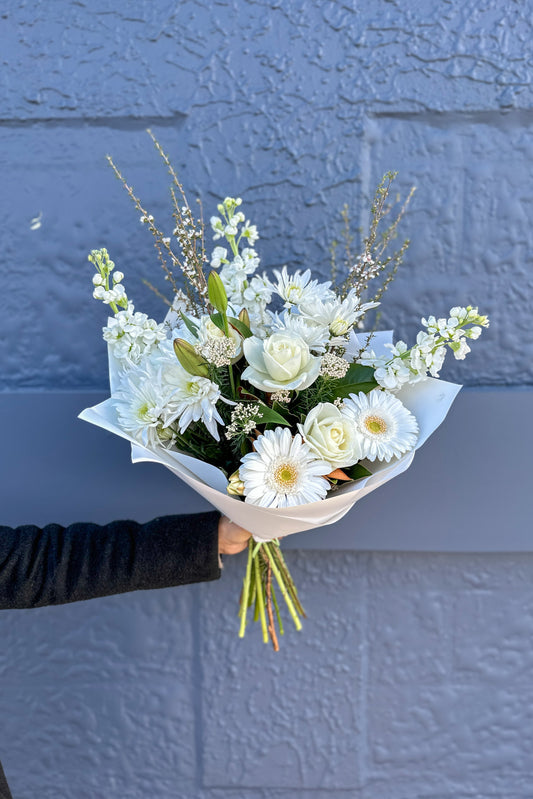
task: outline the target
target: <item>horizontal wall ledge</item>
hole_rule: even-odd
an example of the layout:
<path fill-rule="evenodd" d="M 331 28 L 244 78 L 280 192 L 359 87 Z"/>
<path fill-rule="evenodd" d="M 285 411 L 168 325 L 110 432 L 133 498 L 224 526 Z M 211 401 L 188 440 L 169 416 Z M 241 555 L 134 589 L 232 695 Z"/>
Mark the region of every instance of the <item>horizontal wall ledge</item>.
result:
<path fill-rule="evenodd" d="M 459 395 L 445 422 L 417 454 L 410 469 L 357 503 L 345 518 L 333 525 L 292 536 L 284 543 L 287 548 L 461 552 L 533 551 L 533 492 L 531 478 L 532 447 L 533 389 L 465 389 Z M 128 442 L 77 419 L 78 411 L 105 398 L 103 394 L 84 392 L 54 393 L 0 393 L 0 414 L 3 438 L 0 453 L 0 524 L 15 526 L 26 523 L 43 524 L 54 521 L 65 525 L 76 521 L 106 522 L 118 518 L 132 518 L 142 522 L 163 514 L 197 512 L 208 509 L 207 503 L 164 468 L 154 464 L 131 464 Z"/>

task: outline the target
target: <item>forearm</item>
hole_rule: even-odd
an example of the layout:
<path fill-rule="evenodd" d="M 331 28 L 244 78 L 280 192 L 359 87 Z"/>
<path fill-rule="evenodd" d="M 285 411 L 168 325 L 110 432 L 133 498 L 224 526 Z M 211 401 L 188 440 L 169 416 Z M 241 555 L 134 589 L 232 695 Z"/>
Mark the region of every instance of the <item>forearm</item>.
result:
<path fill-rule="evenodd" d="M 66 603 L 141 589 L 159 588 L 215 579 L 220 576 L 218 561 L 218 512 L 208 512 L 195 515 L 162 517 L 142 525 L 132 521 L 116 521 L 104 526 L 87 523 L 78 523 L 65 528 L 58 525 L 49 525 L 41 529 L 34 526 L 13 528 L 0 527 L 0 608 L 29 608 Z"/>

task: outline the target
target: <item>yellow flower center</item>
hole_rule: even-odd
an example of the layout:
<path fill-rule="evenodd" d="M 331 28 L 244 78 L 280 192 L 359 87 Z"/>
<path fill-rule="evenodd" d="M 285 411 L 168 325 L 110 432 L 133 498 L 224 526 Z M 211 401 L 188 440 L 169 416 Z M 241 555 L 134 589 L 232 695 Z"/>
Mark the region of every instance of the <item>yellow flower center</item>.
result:
<path fill-rule="evenodd" d="M 138 414 L 139 418 L 143 420 L 147 418 L 148 410 L 149 410 L 148 403 L 145 402 L 142 406 L 140 406 L 138 410 Z"/>
<path fill-rule="evenodd" d="M 363 423 L 369 432 L 375 435 L 384 434 L 387 430 L 387 425 L 383 419 L 383 418 L 375 415 L 367 416 Z"/>
<path fill-rule="evenodd" d="M 297 484 L 298 478 L 298 471 L 294 465 L 290 463 L 282 463 L 277 466 L 274 473 L 274 478 L 277 484 L 281 486 L 285 489 L 293 488 Z"/>

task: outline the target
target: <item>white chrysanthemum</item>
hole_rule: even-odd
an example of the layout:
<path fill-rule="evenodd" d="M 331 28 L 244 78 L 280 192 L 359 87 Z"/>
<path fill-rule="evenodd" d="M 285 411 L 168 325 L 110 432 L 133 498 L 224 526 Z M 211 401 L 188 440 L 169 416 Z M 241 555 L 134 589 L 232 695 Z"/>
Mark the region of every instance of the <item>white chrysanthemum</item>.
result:
<path fill-rule="evenodd" d="M 191 375 L 183 369 L 183 373 L 175 384 L 175 388 L 165 408 L 165 424 L 168 425 L 178 419 L 180 433 L 183 433 L 192 422 L 201 421 L 213 437 L 219 442 L 220 438 L 217 427 L 217 422 L 223 425 L 224 423 L 216 408 L 216 403 L 222 397 L 218 386 L 207 378 Z M 173 377 L 177 376 L 177 371 L 173 371 Z"/>
<path fill-rule="evenodd" d="M 273 430 L 266 430 L 255 442 L 255 451 L 243 456 L 239 470 L 240 479 L 244 482 L 244 493 L 246 502 L 264 507 L 287 507 L 314 502 L 325 498 L 329 485 L 324 476 L 331 471 L 329 463 L 317 459 L 299 434 L 293 437 L 287 428 L 278 427 Z"/>
<path fill-rule="evenodd" d="M 362 304 L 355 290 L 353 289 L 343 301 L 335 297 L 325 300 L 314 296 L 302 304 L 300 310 L 303 315 L 317 323 L 327 327 L 333 336 L 344 336 L 348 334 L 359 318 L 369 310 L 378 306 L 379 302 L 370 302 Z"/>
<path fill-rule="evenodd" d="M 120 427 L 135 438 L 145 446 L 155 446 L 159 441 L 157 429 L 162 427 L 161 416 L 161 397 L 148 375 L 142 372 L 136 372 L 132 370 L 118 391 L 113 397 L 113 401 L 117 414 Z"/>
<path fill-rule="evenodd" d="M 272 332 L 279 332 L 290 331 L 301 337 L 307 344 L 310 350 L 322 354 L 325 350 L 325 346 L 330 337 L 328 327 L 323 325 L 315 323 L 312 319 L 285 310 L 281 316 L 277 314 L 273 316 L 273 327 Z"/>
<path fill-rule="evenodd" d="M 177 420 L 182 434 L 192 422 L 201 421 L 213 437 L 218 441 L 219 437 L 217 423 L 224 424 L 216 408 L 218 400 L 225 401 L 218 386 L 207 378 L 191 375 L 179 363 L 173 351 L 172 343 L 163 342 L 147 363 L 147 368 L 154 393 L 160 398 L 161 416 L 165 428 Z"/>
<path fill-rule="evenodd" d="M 284 300 L 284 304 L 287 309 L 293 305 L 300 306 L 315 299 L 327 300 L 335 298 L 335 293 L 329 288 L 332 282 L 326 282 L 320 283 L 316 280 L 311 280 L 311 273 L 309 269 L 302 273 L 299 270 L 292 274 L 289 274 L 285 265 L 281 271 L 274 269 L 274 274 L 277 279 L 277 283 L 271 282 L 272 290 Z"/>
<path fill-rule="evenodd" d="M 368 393 L 351 394 L 344 401 L 342 414 L 353 421 L 359 434 L 361 447 L 361 457 L 372 461 L 377 460 L 389 462 L 394 456 L 400 456 L 414 447 L 417 441 L 419 428 L 416 419 L 395 396 L 386 391 L 376 389 Z"/>

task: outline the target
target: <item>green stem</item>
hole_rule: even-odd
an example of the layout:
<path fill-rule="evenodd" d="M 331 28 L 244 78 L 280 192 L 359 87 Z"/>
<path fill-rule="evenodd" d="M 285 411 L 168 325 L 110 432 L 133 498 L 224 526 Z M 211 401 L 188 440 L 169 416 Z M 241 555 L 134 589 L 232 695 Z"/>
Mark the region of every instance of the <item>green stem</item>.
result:
<path fill-rule="evenodd" d="M 286 584 L 298 611 L 302 616 L 306 616 L 305 612 L 300 602 L 297 590 L 289 570 L 286 564 L 278 542 L 273 545 L 272 553 L 285 580 Z"/>
<path fill-rule="evenodd" d="M 244 637 L 247 617 L 248 597 L 250 586 L 250 582 L 252 567 L 252 557 L 253 539 L 250 539 L 248 550 L 248 557 L 246 570 L 243 587 L 243 591 L 240 611 L 241 621 L 239 633 L 239 637 Z"/>
<path fill-rule="evenodd" d="M 257 555 L 254 559 L 254 567 L 257 590 L 256 594 L 261 625 L 264 644 L 269 642 L 268 632 L 265 609 L 262 580 L 260 570 L 259 558 Z"/>
<path fill-rule="evenodd" d="M 297 630 L 301 630 L 302 626 L 291 597 L 290 593 L 278 567 L 277 563 L 272 551 L 270 541 L 263 546 L 263 553 L 265 553 L 271 564 L 272 570 L 280 588 L 290 614 Z"/>
<path fill-rule="evenodd" d="M 274 586 L 273 584 L 271 588 L 272 592 L 272 597 L 276 613 L 278 624 L 280 635 L 284 635 L 284 629 L 279 608 Z"/>

